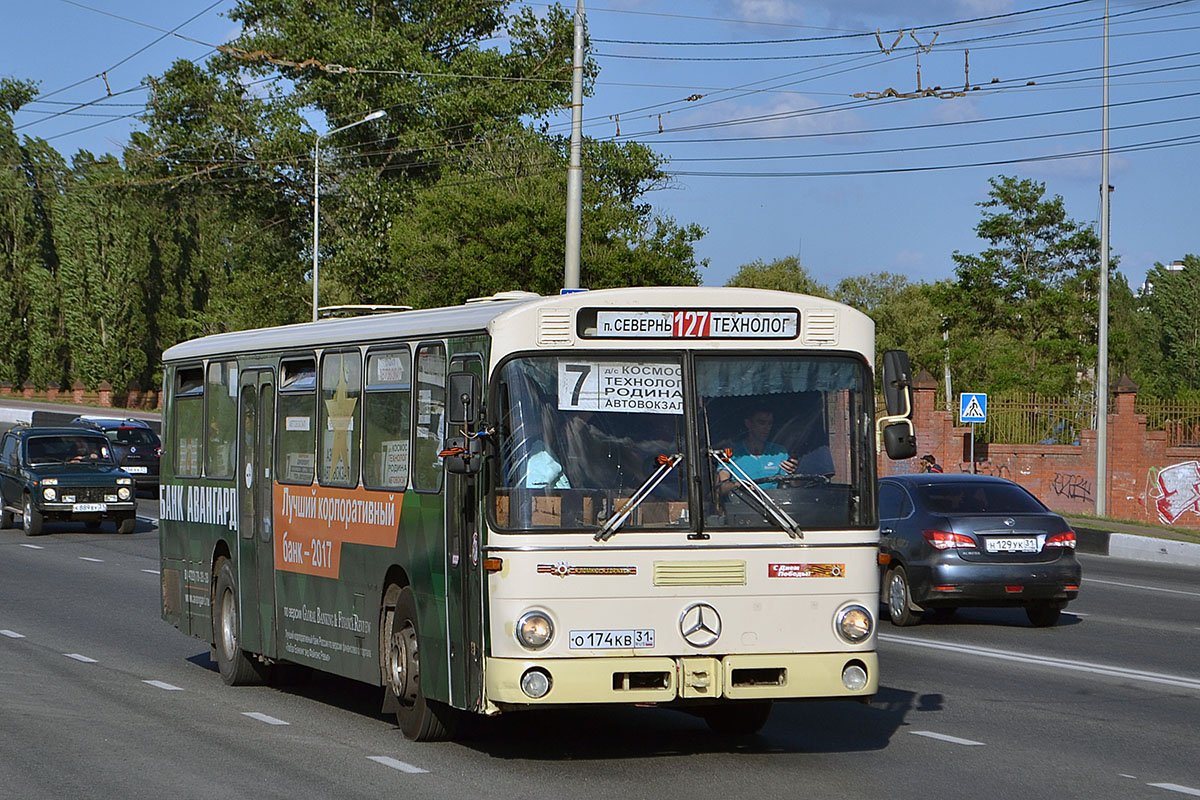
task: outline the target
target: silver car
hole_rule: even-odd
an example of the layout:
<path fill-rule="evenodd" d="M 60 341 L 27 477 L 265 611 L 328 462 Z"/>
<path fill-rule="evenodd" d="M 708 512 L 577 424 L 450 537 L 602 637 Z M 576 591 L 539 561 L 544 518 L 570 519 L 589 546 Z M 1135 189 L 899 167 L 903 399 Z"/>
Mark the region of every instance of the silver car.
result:
<path fill-rule="evenodd" d="M 923 473 L 882 478 L 879 482 L 879 507 L 881 528 L 882 598 L 893 624 L 904 626 L 918 623 L 925 611 L 947 617 L 963 606 L 1022 607 L 1034 627 L 1054 626 L 1067 603 L 1078 595 L 1082 570 L 1075 555 L 1076 535 L 1067 522 L 1020 485 L 1008 480 L 980 475 Z"/>

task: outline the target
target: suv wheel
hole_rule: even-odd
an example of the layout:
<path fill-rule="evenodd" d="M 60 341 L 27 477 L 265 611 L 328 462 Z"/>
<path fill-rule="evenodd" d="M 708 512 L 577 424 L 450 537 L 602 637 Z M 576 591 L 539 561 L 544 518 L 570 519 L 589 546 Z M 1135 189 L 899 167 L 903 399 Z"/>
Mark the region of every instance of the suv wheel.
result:
<path fill-rule="evenodd" d="M 23 529 L 26 536 L 36 536 L 41 534 L 43 527 L 43 516 L 41 512 L 35 508 L 30 495 L 26 494 L 24 498 L 23 515 Z"/>
<path fill-rule="evenodd" d="M 9 529 L 13 527 L 14 519 L 14 513 L 4 508 L 0 508 L 0 529 Z M 0 505 L 2 505 L 2 498 L 0 498 Z"/>

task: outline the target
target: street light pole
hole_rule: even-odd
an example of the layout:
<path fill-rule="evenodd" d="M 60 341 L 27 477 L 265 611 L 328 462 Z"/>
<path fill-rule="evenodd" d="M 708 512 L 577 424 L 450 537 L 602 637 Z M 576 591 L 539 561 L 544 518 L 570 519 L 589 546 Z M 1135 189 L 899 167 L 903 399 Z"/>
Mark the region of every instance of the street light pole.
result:
<path fill-rule="evenodd" d="M 321 139 L 364 123 L 383 117 L 387 113 L 383 110 L 376 110 L 358 121 L 336 128 L 325 133 L 317 135 L 314 145 L 314 188 L 313 211 L 313 236 L 312 291 L 313 295 L 312 304 L 312 321 L 316 322 L 318 318 L 319 285 L 319 147 Z"/>

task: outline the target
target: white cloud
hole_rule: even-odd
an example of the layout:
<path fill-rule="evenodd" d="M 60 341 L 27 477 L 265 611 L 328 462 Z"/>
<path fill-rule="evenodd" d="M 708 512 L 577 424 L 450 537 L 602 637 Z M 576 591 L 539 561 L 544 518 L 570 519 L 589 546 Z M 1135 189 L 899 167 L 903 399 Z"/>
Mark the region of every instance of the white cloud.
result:
<path fill-rule="evenodd" d="M 766 22 L 794 22 L 801 19 L 800 5 L 790 0 L 735 0 L 734 5 L 738 16 L 745 19 Z"/>

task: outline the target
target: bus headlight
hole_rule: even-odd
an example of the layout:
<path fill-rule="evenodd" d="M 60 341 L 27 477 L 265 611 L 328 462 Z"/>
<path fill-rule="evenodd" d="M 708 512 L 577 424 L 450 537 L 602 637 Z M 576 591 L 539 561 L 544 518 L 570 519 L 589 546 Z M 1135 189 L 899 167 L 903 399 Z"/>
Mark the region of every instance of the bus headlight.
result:
<path fill-rule="evenodd" d="M 130 488 L 125 486 L 120 486 L 117 493 L 120 500 L 125 501 L 129 500 L 131 496 L 131 492 Z"/>
<path fill-rule="evenodd" d="M 52 502 L 57 499 L 57 492 L 55 488 L 51 487 L 43 487 L 42 493 L 44 500 Z"/>
<path fill-rule="evenodd" d="M 516 628 L 516 635 L 520 643 L 525 647 L 532 650 L 537 650 L 546 646 L 553 637 L 553 625 L 550 619 L 545 613 L 538 611 L 531 611 L 526 613 L 518 620 Z"/>
<path fill-rule="evenodd" d="M 860 605 L 849 605 L 838 610 L 835 619 L 835 627 L 840 636 L 852 644 L 861 643 L 871 635 L 873 628 L 873 620 L 868 610 Z"/>

